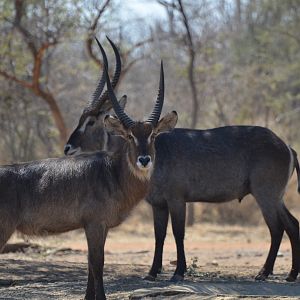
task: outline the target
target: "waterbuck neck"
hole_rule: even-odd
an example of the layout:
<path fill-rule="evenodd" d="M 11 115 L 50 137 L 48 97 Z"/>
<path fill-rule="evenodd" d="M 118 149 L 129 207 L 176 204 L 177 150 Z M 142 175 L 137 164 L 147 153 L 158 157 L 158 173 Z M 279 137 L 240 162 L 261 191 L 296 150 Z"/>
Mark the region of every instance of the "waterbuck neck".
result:
<path fill-rule="evenodd" d="M 126 144 L 113 154 L 113 157 L 118 167 L 117 171 L 119 175 L 119 183 L 121 187 L 122 195 L 122 200 L 120 204 L 122 208 L 129 211 L 129 210 L 145 197 L 148 191 L 150 183 L 150 176 L 141 177 L 136 175 L 136 172 L 138 172 L 137 168 L 132 165 L 128 158 L 127 154 L 128 152 L 127 146 Z"/>

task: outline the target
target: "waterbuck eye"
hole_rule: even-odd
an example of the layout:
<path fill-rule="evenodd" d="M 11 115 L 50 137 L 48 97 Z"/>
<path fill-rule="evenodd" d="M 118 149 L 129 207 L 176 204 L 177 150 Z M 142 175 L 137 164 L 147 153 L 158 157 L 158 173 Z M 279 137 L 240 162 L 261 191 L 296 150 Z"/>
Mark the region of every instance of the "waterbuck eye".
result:
<path fill-rule="evenodd" d="M 93 126 L 95 122 L 94 120 L 90 120 L 87 124 L 87 126 Z"/>

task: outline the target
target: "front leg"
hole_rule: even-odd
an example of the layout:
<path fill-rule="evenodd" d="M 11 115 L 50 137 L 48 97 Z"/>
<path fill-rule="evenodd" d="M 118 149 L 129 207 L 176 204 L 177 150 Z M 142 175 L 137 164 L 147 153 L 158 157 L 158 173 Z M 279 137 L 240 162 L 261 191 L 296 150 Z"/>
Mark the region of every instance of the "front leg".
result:
<path fill-rule="evenodd" d="M 90 300 L 95 299 L 95 288 L 93 274 L 88 260 L 88 279 L 86 291 L 85 297 L 84 299 L 86 300 Z"/>
<path fill-rule="evenodd" d="M 184 246 L 185 225 L 186 209 L 186 205 L 184 201 L 173 199 L 169 204 L 169 208 L 171 216 L 173 234 L 175 238 L 177 251 L 177 266 L 174 274 L 170 281 L 174 282 L 181 281 L 184 279 L 184 274 L 187 268 L 186 266 L 186 262 Z"/>
<path fill-rule="evenodd" d="M 106 299 L 104 290 L 103 281 L 104 254 L 104 247 L 106 239 L 107 233 L 107 227 L 103 224 L 95 224 L 89 223 L 85 228 L 85 232 L 87 240 L 88 246 L 88 267 L 89 271 L 88 280 L 85 298 L 87 300 L 101 300 Z"/>
<path fill-rule="evenodd" d="M 169 214 L 168 207 L 166 206 L 160 207 L 162 206 L 152 206 L 154 222 L 155 242 L 155 250 L 154 257 L 151 269 L 149 273 L 145 278 L 145 280 L 147 280 L 154 281 L 157 276 L 157 274 L 161 272 L 162 266 L 163 245 L 165 240 Z"/>

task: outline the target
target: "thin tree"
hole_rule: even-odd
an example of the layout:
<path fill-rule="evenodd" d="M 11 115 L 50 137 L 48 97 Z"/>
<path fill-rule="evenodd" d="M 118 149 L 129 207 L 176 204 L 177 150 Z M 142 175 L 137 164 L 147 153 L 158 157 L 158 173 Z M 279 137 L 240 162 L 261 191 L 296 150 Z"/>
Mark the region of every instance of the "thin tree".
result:
<path fill-rule="evenodd" d="M 168 16 L 172 18 L 169 22 L 170 25 L 174 24 L 174 13 L 172 10 L 178 14 L 180 22 L 184 31 L 182 38 L 187 49 L 188 59 L 187 72 L 188 70 L 188 80 L 191 91 L 193 107 L 190 125 L 191 128 L 196 128 L 199 115 L 199 104 L 197 86 L 195 82 L 195 61 L 196 57 L 195 44 L 194 39 L 192 33 L 191 25 L 186 12 L 184 3 L 180 0 L 175 0 L 170 2 L 163 0 L 158 0 L 158 2 L 166 8 Z M 187 210 L 187 226 L 192 226 L 195 220 L 194 213 L 194 203 L 189 203 Z M 173 26 L 170 26 L 170 32 L 171 36 L 174 36 L 174 30 Z M 198 51 L 200 47 L 198 44 Z"/>
<path fill-rule="evenodd" d="M 38 37 L 30 30 L 29 26 L 24 25 L 22 21 L 27 14 L 26 9 L 28 8 L 25 1 L 21 0 L 14 0 L 14 18 L 11 20 L 5 20 L 13 25 L 13 30 L 16 30 L 22 37 L 32 57 L 32 62 L 31 73 L 27 76 L 28 80 L 20 78 L 4 69 L 0 69 L 0 73 L 6 80 L 13 81 L 20 85 L 23 88 L 31 90 L 36 95 L 46 102 L 51 112 L 55 124 L 58 130 L 61 145 L 63 145 L 67 138 L 67 129 L 60 109 L 53 93 L 47 85 L 41 81 L 44 75 L 43 72 L 43 64 L 46 58 L 46 54 L 49 49 L 57 46 L 60 40 L 65 23 L 55 24 L 58 26 L 53 31 L 49 28 L 44 28 L 43 37 Z M 40 6 L 46 16 L 50 16 L 47 5 L 44 2 L 40 4 Z M 40 29 L 43 26 L 39 26 Z"/>
<path fill-rule="evenodd" d="M 122 72 L 119 79 L 118 86 L 129 70 L 138 62 L 148 56 L 144 51 L 140 51 L 139 55 L 133 55 L 133 53 L 144 46 L 153 42 L 155 40 L 151 34 L 147 37 L 136 42 L 131 45 L 129 40 L 125 40 L 123 34 L 121 25 L 118 29 L 118 40 L 114 40 L 118 46 L 122 62 Z M 103 16 L 105 12 L 111 3 L 111 0 L 105 0 L 101 6 L 96 5 L 94 8 L 96 12 L 96 14 L 85 18 L 85 22 L 88 24 L 87 28 L 87 32 L 85 41 L 87 52 L 91 59 L 101 68 L 103 68 L 102 62 L 97 56 L 94 52 L 92 45 L 95 35 L 97 35 L 99 28 L 103 27 L 101 21 L 104 19 Z"/>

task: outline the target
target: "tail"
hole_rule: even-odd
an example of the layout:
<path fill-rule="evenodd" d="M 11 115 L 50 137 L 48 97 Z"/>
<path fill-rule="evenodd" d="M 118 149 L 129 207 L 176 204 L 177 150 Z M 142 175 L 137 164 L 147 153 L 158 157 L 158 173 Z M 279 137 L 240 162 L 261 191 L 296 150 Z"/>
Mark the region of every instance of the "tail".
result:
<path fill-rule="evenodd" d="M 291 148 L 294 158 L 294 166 L 296 170 L 297 174 L 298 182 L 298 192 L 300 195 L 300 171 L 299 162 L 297 158 L 297 152 L 293 149 Z"/>

